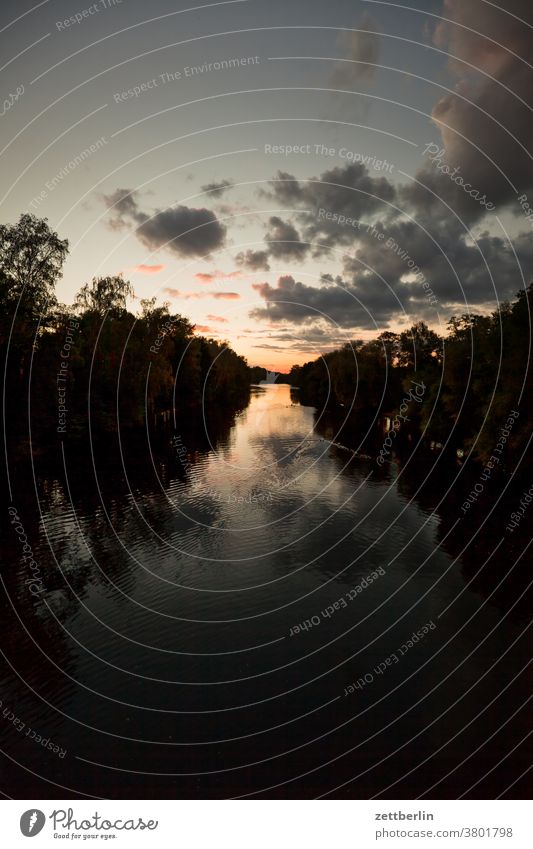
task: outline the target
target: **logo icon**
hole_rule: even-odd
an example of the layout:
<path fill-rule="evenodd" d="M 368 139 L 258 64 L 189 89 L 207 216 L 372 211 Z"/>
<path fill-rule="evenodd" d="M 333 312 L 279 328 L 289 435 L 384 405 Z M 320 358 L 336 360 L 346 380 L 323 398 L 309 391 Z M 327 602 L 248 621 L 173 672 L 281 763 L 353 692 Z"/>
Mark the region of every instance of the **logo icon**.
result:
<path fill-rule="evenodd" d="M 40 833 L 44 826 L 46 821 L 46 818 L 43 812 L 37 809 L 31 809 L 22 814 L 20 821 L 20 828 L 23 835 L 27 837 L 33 837 Z"/>
<path fill-rule="evenodd" d="M 263 382 L 269 384 L 275 384 L 278 376 L 278 373 L 274 371 L 270 371 L 266 370 L 266 378 Z"/>

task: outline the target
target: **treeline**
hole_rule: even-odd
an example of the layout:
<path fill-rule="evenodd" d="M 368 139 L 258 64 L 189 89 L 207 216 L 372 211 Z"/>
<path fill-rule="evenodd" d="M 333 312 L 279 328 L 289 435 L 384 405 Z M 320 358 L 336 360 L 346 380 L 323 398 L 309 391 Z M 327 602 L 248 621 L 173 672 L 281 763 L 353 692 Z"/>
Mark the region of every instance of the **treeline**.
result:
<path fill-rule="evenodd" d="M 17 433 L 31 422 L 33 436 L 53 429 L 61 433 L 86 432 L 89 417 L 95 433 L 169 421 L 173 406 L 182 414 L 201 403 L 239 408 L 247 402 L 252 375 L 247 363 L 225 343 L 194 334 L 194 326 L 187 318 L 169 311 L 169 305 L 156 306 L 155 299 L 140 301 L 140 310 L 135 316 L 127 307 L 133 291 L 130 283 L 121 276 L 95 278 L 82 287 L 72 307 L 58 303 L 54 290 L 68 252 L 68 242 L 59 238 L 45 221 L 25 213 L 15 225 L 0 225 L 0 346 L 2 366 L 5 370 L 6 424 L 9 431 Z"/>
<path fill-rule="evenodd" d="M 352 421 L 359 429 L 393 423 L 397 433 L 395 444 L 399 449 L 415 444 L 468 453 L 485 462 L 490 458 L 512 411 L 517 412 L 512 429 L 505 439 L 506 460 L 517 464 L 529 445 L 532 416 L 531 321 L 533 302 L 533 283 L 527 290 L 518 292 L 515 302 L 502 304 L 492 315 L 466 314 L 450 319 L 446 336 L 439 336 L 421 321 L 400 334 L 385 332 L 371 342 L 354 341 L 335 351 L 302 366 L 290 369 L 289 382 L 300 389 L 300 401 L 320 408 L 344 408 Z"/>
<path fill-rule="evenodd" d="M 263 381 L 272 382 L 277 384 L 286 383 L 287 381 L 287 374 L 279 372 L 273 373 L 268 371 L 264 367 L 256 366 L 250 368 L 252 383 L 257 384 L 261 383 Z"/>
<path fill-rule="evenodd" d="M 251 382 L 254 384 L 258 384 L 262 381 L 266 380 L 267 372 L 265 368 L 259 366 L 255 366 L 250 368 L 251 376 Z"/>

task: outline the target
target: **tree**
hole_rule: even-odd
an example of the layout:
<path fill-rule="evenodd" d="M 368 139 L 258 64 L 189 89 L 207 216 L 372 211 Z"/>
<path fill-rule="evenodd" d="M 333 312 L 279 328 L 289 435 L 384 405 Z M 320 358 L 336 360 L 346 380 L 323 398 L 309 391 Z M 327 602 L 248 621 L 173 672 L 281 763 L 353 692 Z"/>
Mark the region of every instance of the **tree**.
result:
<path fill-rule="evenodd" d="M 107 313 L 119 315 L 127 310 L 127 298 L 134 295 L 133 287 L 130 282 L 124 279 L 121 275 L 94 278 L 90 283 L 84 284 L 77 297 L 76 302 L 78 309 L 86 312 L 95 313 L 101 316 Z"/>
<path fill-rule="evenodd" d="M 388 368 L 390 368 L 397 363 L 400 349 L 400 338 L 398 334 L 390 331 L 383 331 L 377 338 L 376 342 L 380 344 L 382 348 L 384 357 Z"/>
<path fill-rule="evenodd" d="M 19 309 L 25 316 L 33 318 L 38 317 L 55 304 L 54 287 L 61 274 L 62 266 L 68 252 L 68 240 L 61 240 L 55 232 L 50 229 L 46 219 L 39 219 L 31 214 L 23 214 L 16 225 L 0 225 L 0 277 L 2 281 L 0 288 L 0 299 L 3 307 L 21 302 Z"/>
<path fill-rule="evenodd" d="M 68 251 L 68 241 L 59 239 L 58 235 L 49 228 L 46 219 L 39 219 L 29 214 L 23 214 L 16 225 L 0 225 L 0 361 L 6 369 L 6 395 L 16 397 L 18 391 L 24 392 L 31 358 L 44 331 L 51 319 L 57 302 L 54 293 L 55 284 L 61 273 L 62 266 Z M 13 411 L 9 418 L 16 431 L 18 425 L 18 415 Z M 40 337 L 37 336 L 37 321 L 41 322 Z"/>
<path fill-rule="evenodd" d="M 419 370 L 429 363 L 434 362 L 440 362 L 442 358 L 442 340 L 440 336 L 429 328 L 425 322 L 419 320 L 409 330 L 401 333 L 398 354 L 399 365 Z"/>

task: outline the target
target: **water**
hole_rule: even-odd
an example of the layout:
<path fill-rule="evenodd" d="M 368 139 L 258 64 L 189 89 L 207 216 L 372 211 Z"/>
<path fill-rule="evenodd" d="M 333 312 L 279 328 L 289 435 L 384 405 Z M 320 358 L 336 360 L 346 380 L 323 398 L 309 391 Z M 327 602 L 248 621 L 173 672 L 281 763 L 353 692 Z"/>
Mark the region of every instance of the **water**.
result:
<path fill-rule="evenodd" d="M 446 469 L 426 481 L 426 471 L 409 462 L 384 469 L 340 446 L 335 422 L 300 404 L 287 385 L 254 387 L 249 407 L 233 418 L 181 424 L 170 446 L 129 438 L 81 451 L 68 441 L 52 460 L 38 458 L 31 473 L 19 467 L 13 499 L 41 572 L 41 582 L 31 595 L 20 544 L 7 524 L 3 576 L 1 697 L 0 741 L 5 785 L 15 797 L 193 798 L 237 796 L 367 798 L 530 796 L 528 733 L 530 729 L 529 614 L 522 563 L 515 568 L 505 548 L 495 552 L 490 533 L 503 536 L 494 522 L 475 541 L 475 526 L 466 526 L 452 498 L 438 505 L 446 489 Z M 59 754 L 37 742 L 36 734 L 60 748 Z"/>

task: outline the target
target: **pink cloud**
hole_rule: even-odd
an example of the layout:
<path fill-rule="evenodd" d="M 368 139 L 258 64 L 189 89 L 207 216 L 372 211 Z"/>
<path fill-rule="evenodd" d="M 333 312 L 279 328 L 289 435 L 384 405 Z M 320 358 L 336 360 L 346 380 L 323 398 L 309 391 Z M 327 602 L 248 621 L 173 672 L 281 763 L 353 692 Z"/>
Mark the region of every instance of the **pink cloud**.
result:
<path fill-rule="evenodd" d="M 211 314 L 207 315 L 208 320 L 215 321 L 215 322 L 228 323 L 228 319 L 224 318 L 224 317 Z"/>
<path fill-rule="evenodd" d="M 132 271 L 143 274 L 155 274 L 159 273 L 167 267 L 163 264 L 155 265 L 151 265 L 141 264 L 131 268 L 131 272 Z"/>
<path fill-rule="evenodd" d="M 232 279 L 237 278 L 241 276 L 241 272 L 239 270 L 231 272 L 225 272 L 218 270 L 213 270 L 215 271 L 204 273 L 200 272 L 200 273 L 195 274 L 195 278 L 201 283 L 211 283 L 218 279 Z"/>

